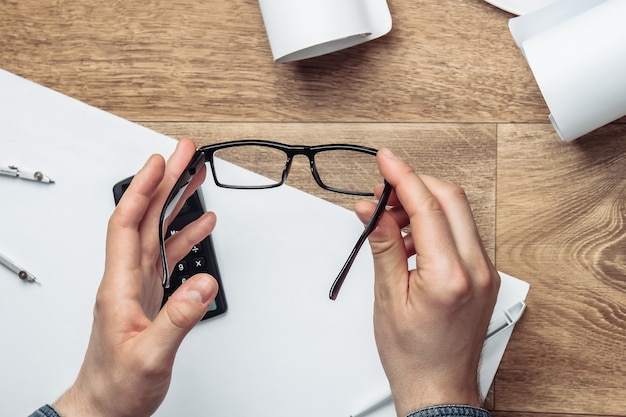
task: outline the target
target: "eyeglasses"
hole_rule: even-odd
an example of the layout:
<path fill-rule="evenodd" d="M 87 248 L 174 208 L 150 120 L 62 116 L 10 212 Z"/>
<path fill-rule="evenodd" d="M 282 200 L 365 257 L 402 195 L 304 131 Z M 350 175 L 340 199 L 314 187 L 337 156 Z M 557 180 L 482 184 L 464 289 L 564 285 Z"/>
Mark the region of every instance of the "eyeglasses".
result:
<path fill-rule="evenodd" d="M 206 163 L 210 164 L 211 172 L 216 185 L 220 187 L 236 189 L 265 189 L 277 187 L 285 183 L 295 156 L 302 155 L 308 158 L 312 175 L 318 185 L 327 191 L 358 196 L 374 196 L 373 188 L 380 183 L 382 178 L 378 170 L 376 159 L 377 149 L 357 145 L 337 144 L 310 146 L 293 146 L 270 141 L 258 140 L 240 140 L 214 144 L 199 148 L 175 184 L 166 201 L 161 214 L 159 226 L 160 252 L 163 269 L 163 285 L 169 287 L 170 278 L 165 247 L 166 233 L 170 215 L 179 210 L 184 201 L 185 191 L 193 179 Z M 346 277 L 357 255 L 368 236 L 375 228 L 382 213 L 385 209 L 392 187 L 384 180 L 384 189 L 372 217 L 366 226 L 330 289 L 329 298 L 335 300 Z M 233 168 L 233 164 L 248 170 L 252 173 L 244 177 Z"/>

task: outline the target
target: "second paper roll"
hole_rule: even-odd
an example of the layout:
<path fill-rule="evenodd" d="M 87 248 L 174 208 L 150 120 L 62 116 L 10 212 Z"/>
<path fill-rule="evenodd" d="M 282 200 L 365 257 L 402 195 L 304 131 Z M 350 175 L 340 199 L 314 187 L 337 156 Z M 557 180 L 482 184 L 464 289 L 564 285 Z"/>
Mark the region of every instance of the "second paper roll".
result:
<path fill-rule="evenodd" d="M 574 2 L 562 0 L 552 5 L 525 16 L 512 19 L 510 23 L 511 31 L 528 62 L 551 113 L 549 118 L 562 140 L 571 141 L 619 118 L 626 115 L 626 25 L 623 20 L 626 15 L 626 0 L 578 0 Z"/>

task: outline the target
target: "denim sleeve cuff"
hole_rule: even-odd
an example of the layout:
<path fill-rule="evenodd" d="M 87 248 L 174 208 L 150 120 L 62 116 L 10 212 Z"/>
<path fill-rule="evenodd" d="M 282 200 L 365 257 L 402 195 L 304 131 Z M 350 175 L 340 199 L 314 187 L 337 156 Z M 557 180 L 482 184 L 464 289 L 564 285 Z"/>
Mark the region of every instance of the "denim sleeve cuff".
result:
<path fill-rule="evenodd" d="M 29 416 L 30 417 L 62 417 L 49 405 L 44 405 Z"/>
<path fill-rule="evenodd" d="M 406 417 L 491 417 L 491 415 L 488 411 L 481 408 L 474 407 L 463 405 L 440 405 L 421 409 L 407 415 Z"/>

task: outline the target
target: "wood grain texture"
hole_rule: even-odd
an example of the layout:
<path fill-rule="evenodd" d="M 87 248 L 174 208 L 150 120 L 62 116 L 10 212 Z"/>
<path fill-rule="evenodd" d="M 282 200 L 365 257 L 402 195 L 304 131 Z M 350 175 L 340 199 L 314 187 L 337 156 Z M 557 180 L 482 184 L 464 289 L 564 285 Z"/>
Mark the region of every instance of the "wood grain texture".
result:
<path fill-rule="evenodd" d="M 162 123 L 142 123 L 148 127 L 175 138 L 186 137 L 194 138 L 199 145 L 235 139 L 267 139 L 292 144 L 312 145 L 330 143 L 350 143 L 379 148 L 384 146 L 392 148 L 399 156 L 420 172 L 427 173 L 459 184 L 464 187 L 472 205 L 485 246 L 491 256 L 495 255 L 495 129 L 495 125 L 467 124 L 431 124 L 337 123 Z M 314 182 L 304 157 L 295 161 L 289 176 L 288 184 L 351 209 L 356 199 L 321 190 Z"/>
<path fill-rule="evenodd" d="M 298 144 L 344 142 L 391 148 L 419 171 L 461 184 L 469 196 L 486 249 L 501 270 L 530 282 L 529 306 L 508 347 L 487 404 L 496 417 L 575 417 L 626 416 L 626 231 L 626 124 L 615 123 L 571 144 L 562 143 L 547 122 L 548 110 L 533 78 L 507 27 L 510 16 L 480 0 L 388 0 L 395 24 L 391 32 L 380 39 L 337 53 L 293 64 L 273 64 L 257 1 L 214 2 L 187 0 L 129 2 L 94 0 L 0 0 L 0 67 L 88 103 L 174 137 L 190 136 L 201 145 L 230 139 L 259 138 Z M 313 181 L 304 160 L 295 162 L 288 183 L 351 209 L 354 200 L 321 191 Z"/>
<path fill-rule="evenodd" d="M 326 56 L 292 64 L 274 64 L 257 1 L 196 1 L 190 0 L 129 2 L 93 0 L 2 0 L 0 18 L 0 67 L 126 118 L 134 120 L 203 121 L 407 122 L 460 121 L 475 122 L 514 121 L 545 121 L 548 113 L 531 73 L 507 29 L 509 15 L 480 0 L 390 0 L 389 4 L 393 17 L 393 29 L 387 36 L 360 46 Z"/>
<path fill-rule="evenodd" d="M 516 330 L 502 363 L 496 381 L 495 398 L 497 409 L 514 411 L 626 415 L 626 132 L 625 125 L 611 125 L 599 130 L 580 142 L 566 144 L 554 139 L 555 134 L 550 126 L 501 125 L 498 130 L 497 219 L 497 265 L 499 269 L 529 281 L 531 285 L 527 312 Z"/>

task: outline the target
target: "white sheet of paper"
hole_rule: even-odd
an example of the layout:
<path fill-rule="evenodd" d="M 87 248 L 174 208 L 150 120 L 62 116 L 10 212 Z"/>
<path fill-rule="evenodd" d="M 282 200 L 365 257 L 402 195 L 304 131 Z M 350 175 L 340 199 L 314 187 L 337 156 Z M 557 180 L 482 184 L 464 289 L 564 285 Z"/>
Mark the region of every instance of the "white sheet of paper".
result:
<path fill-rule="evenodd" d="M 214 240 L 229 310 L 227 314 L 199 324 L 183 342 L 176 361 L 170 392 L 156 416 L 210 415 L 215 417 L 263 415 L 284 416 L 347 416 L 371 396 L 388 388 L 377 354 L 372 330 L 373 275 L 368 245 L 358 257 L 337 301 L 328 300 L 329 287 L 363 228 L 352 212 L 287 186 L 273 190 L 249 191 L 219 189 L 208 180 L 203 188 L 208 207 L 219 215 Z M 1 176 L 0 251 L 36 275 L 42 285 L 23 283 L 7 268 L 0 268 L 0 328 L 4 361 L 0 362 L 0 389 L 5 415 L 27 415 L 44 403 L 53 401 L 72 383 L 81 365 L 90 332 L 94 299 L 103 270 L 106 225 L 113 208 L 112 185 L 137 171 L 151 153 L 171 154 L 176 141 L 4 71 L 0 71 L 0 163 L 14 163 L 25 168 L 41 170 L 57 182 L 51 186 Z M 482 359 L 481 380 L 488 389 L 511 332 L 489 342 Z M 525 298 L 528 284 L 505 276 L 498 304 Z M 392 417 L 392 407 L 379 411 Z"/>

